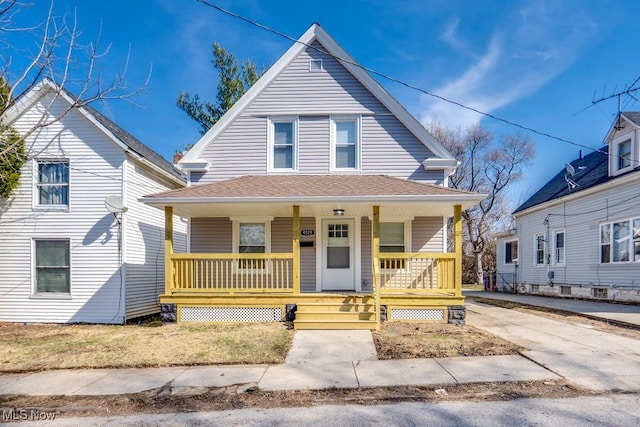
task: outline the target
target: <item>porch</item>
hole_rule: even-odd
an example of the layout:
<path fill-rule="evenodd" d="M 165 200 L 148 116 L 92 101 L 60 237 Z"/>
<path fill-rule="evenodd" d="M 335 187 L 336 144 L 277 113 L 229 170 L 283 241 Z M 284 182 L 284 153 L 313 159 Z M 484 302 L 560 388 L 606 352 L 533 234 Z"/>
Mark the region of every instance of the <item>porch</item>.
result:
<path fill-rule="evenodd" d="M 450 308 L 463 305 L 464 301 L 461 290 L 461 205 L 455 204 L 452 210 L 454 221 L 454 252 L 381 252 L 380 239 L 380 205 L 370 205 L 371 219 L 371 242 L 370 275 L 363 273 L 362 280 L 370 284 L 370 288 L 340 291 L 321 289 L 313 291 L 301 289 L 301 223 L 300 206 L 294 204 L 291 211 L 291 252 L 239 253 L 173 253 L 173 206 L 165 206 L 165 292 L 160 298 L 161 303 L 176 306 L 176 317 L 179 322 L 198 321 L 271 321 L 294 320 L 295 329 L 379 329 L 382 316 L 388 320 L 426 320 L 448 322 Z"/>

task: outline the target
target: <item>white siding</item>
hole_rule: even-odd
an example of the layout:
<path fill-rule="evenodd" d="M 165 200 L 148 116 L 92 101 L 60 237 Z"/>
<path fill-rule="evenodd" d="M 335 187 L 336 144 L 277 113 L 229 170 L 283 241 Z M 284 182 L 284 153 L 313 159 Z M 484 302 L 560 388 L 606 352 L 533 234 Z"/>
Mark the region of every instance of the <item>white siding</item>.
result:
<path fill-rule="evenodd" d="M 126 310 L 127 318 L 136 317 L 155 313 L 159 311 L 159 303 L 158 296 L 164 292 L 164 211 L 137 202 L 139 198 L 145 195 L 177 188 L 177 186 L 164 180 L 149 169 L 131 158 L 127 161 L 126 178 L 126 197 L 125 206 L 129 209 L 124 215 L 123 225 L 125 229 L 124 241 L 125 245 L 126 297 Z M 174 229 L 174 252 L 186 252 L 186 221 L 175 215 L 173 219 Z"/>
<path fill-rule="evenodd" d="M 610 287 L 615 285 L 615 289 L 640 290 L 640 262 L 600 264 L 600 247 L 599 224 L 608 222 L 640 217 L 640 207 L 638 203 L 640 178 L 633 181 L 618 185 L 614 188 L 597 192 L 569 201 L 559 201 L 552 205 L 517 217 L 516 224 L 519 243 L 519 282 L 530 284 L 548 284 L 548 271 L 553 271 L 554 276 L 553 281 L 555 285 L 564 284 L 592 287 Z M 546 253 L 550 253 L 554 230 L 565 229 L 565 265 L 554 265 L 552 255 L 550 264 L 534 266 L 534 234 L 543 233 L 547 239 Z M 544 221 L 548 218 L 548 226 Z"/>
<path fill-rule="evenodd" d="M 122 178 L 123 152 L 76 111 L 72 111 L 60 121 L 31 136 L 27 142 L 30 160 L 23 166 L 20 187 L 0 216 L 0 320 L 22 322 L 88 322 L 121 323 L 125 315 L 120 308 L 123 297 L 118 257 L 118 242 L 117 225 L 112 214 L 105 209 L 104 200 L 107 195 L 122 195 Z M 31 242 L 33 238 L 69 238 L 71 243 L 71 297 L 66 299 L 40 299 L 32 297 L 32 277 Z M 32 208 L 34 157 L 64 157 L 70 160 L 69 211 L 47 211 Z M 16 120 L 15 127 L 23 132 L 39 119 L 49 100 L 43 100 Z M 50 109 L 53 115 L 60 113 L 68 104 L 58 99 Z"/>
<path fill-rule="evenodd" d="M 330 170 L 330 116 L 338 114 L 360 115 L 362 119 L 361 143 L 362 147 L 362 174 L 382 174 L 440 184 L 443 179 L 443 172 L 426 172 L 421 163 L 434 155 L 354 77 L 336 59 L 308 48 L 298 56 L 254 101 L 246 110 L 219 135 L 203 152 L 201 157 L 211 163 L 210 171 L 203 175 L 192 174 L 192 182 L 200 184 L 243 175 L 261 175 L 267 173 L 267 137 L 268 117 L 276 115 L 299 116 L 298 144 L 298 174 L 328 174 Z M 324 72 L 309 72 L 309 62 L 310 58 L 322 58 Z"/>

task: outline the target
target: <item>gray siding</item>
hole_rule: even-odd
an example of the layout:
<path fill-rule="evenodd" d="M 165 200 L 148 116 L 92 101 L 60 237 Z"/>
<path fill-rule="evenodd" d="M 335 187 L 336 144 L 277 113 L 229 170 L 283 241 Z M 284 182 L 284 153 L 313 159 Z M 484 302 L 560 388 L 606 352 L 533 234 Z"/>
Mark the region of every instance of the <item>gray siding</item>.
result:
<path fill-rule="evenodd" d="M 416 217 L 412 222 L 412 233 L 411 252 L 442 252 L 443 250 L 444 239 L 443 232 L 443 219 L 440 217 Z"/>
<path fill-rule="evenodd" d="M 292 244 L 293 222 L 292 218 L 278 217 L 271 222 L 271 249 L 273 253 L 292 253 Z"/>
<path fill-rule="evenodd" d="M 192 218 L 190 226 L 190 248 L 189 252 L 196 253 L 230 253 L 233 251 L 232 242 L 232 223 L 229 218 L 215 217 L 210 218 Z"/>
<path fill-rule="evenodd" d="M 614 286 L 619 289 L 640 288 L 640 262 L 631 262 L 600 264 L 600 247 L 599 224 L 640 217 L 640 208 L 637 203 L 640 173 L 638 179 L 570 201 L 562 201 L 516 218 L 516 225 L 519 244 L 519 282 L 530 284 L 548 284 L 548 271 L 553 271 L 555 284 L 598 286 Z M 549 243 L 553 238 L 553 232 L 560 229 L 565 229 L 565 265 L 554 265 L 553 255 L 550 263 L 540 266 L 534 266 L 534 234 L 543 233 Z M 546 253 L 551 253 L 553 246 L 547 246 Z M 548 227 L 544 222 L 548 218 Z"/>
<path fill-rule="evenodd" d="M 298 144 L 298 174 L 330 174 L 330 116 L 339 114 L 360 115 L 362 119 L 362 174 L 382 174 L 440 184 L 443 180 L 443 172 L 425 172 L 421 162 L 434 155 L 354 77 L 335 59 L 309 48 L 298 56 L 213 142 L 200 155 L 211 163 L 210 169 L 206 174 L 195 173 L 191 175 L 192 183 L 200 184 L 245 175 L 259 175 L 267 173 L 268 117 L 280 115 L 295 116 L 299 117 Z M 322 56 L 324 72 L 309 72 L 309 59 Z"/>

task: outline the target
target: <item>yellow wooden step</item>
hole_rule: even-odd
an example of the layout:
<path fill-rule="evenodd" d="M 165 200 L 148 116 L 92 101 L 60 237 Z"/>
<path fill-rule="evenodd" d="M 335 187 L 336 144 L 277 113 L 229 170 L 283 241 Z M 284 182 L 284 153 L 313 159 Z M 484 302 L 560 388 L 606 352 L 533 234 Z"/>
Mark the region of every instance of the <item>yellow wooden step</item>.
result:
<path fill-rule="evenodd" d="M 293 327 L 297 330 L 344 330 L 349 329 L 368 330 L 372 330 L 376 329 L 376 321 L 364 321 L 360 320 L 352 321 L 337 321 L 329 320 L 303 321 L 296 320 Z"/>
<path fill-rule="evenodd" d="M 316 312 L 320 311 L 327 312 L 331 311 L 338 312 L 372 312 L 375 310 L 375 306 L 370 304 L 350 304 L 330 303 L 298 303 L 296 312 L 299 313 Z"/>
<path fill-rule="evenodd" d="M 324 311 L 315 311 L 313 312 L 296 312 L 296 320 L 310 321 L 313 320 L 351 320 L 355 321 L 360 320 L 371 320 L 376 319 L 373 312 L 364 313 L 362 312 L 346 312 Z"/>

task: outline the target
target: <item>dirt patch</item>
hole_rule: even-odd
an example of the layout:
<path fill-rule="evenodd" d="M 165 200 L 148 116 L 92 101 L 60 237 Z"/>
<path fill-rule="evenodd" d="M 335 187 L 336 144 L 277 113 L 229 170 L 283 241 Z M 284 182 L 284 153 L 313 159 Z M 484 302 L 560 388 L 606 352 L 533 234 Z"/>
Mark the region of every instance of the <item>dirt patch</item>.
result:
<path fill-rule="evenodd" d="M 422 387 L 397 387 L 362 389 L 335 389 L 316 391 L 274 392 L 262 392 L 253 387 L 239 386 L 199 390 L 199 394 L 188 396 L 176 396 L 167 388 L 153 390 L 141 393 L 113 396 L 38 396 L 34 397 L 22 396 L 0 396 L 0 408 L 6 410 L 34 409 L 43 413 L 56 413 L 56 419 L 75 416 L 104 416 L 127 415 L 146 413 L 167 413 L 228 410 L 247 408 L 304 407 L 323 405 L 372 405 L 402 402 L 477 401 L 501 401 L 523 398 L 543 397 L 548 398 L 563 398 L 597 394 L 573 386 L 563 381 L 535 381 L 531 382 L 486 383 Z"/>
<path fill-rule="evenodd" d="M 429 323 L 410 323 L 390 322 L 382 324 L 381 330 L 373 333 L 374 340 L 378 354 L 380 360 L 389 359 L 437 358 L 463 356 L 484 356 L 518 354 L 524 348 L 468 325 L 439 324 Z"/>

